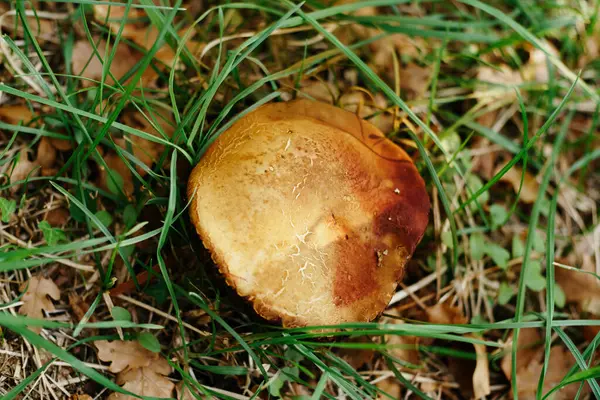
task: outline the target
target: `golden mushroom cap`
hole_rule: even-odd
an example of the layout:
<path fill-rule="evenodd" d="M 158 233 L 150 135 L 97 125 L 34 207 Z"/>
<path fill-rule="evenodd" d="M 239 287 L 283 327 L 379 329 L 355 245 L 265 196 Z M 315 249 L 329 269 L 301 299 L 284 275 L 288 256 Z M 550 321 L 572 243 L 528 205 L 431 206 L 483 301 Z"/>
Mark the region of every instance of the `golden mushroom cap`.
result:
<path fill-rule="evenodd" d="M 328 325 L 349 322 L 373 320 L 386 308 L 404 272 L 404 267 L 426 230 L 430 205 L 424 182 L 409 156 L 375 127 L 354 114 L 330 105 L 306 100 L 267 104 L 243 117 L 218 137 L 192 172 L 188 185 L 191 220 L 227 282 L 252 303 L 257 313 L 269 320 L 281 320 L 284 326 Z"/>

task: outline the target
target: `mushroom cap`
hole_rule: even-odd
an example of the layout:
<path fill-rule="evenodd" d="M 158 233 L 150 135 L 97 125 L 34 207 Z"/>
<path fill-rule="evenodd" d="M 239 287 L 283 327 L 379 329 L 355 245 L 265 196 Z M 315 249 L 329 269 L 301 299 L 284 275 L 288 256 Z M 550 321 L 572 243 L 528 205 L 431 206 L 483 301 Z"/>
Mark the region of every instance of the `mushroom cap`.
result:
<path fill-rule="evenodd" d="M 329 325 L 348 322 L 373 320 L 386 308 L 404 272 L 404 267 L 426 230 L 430 205 L 424 182 L 409 156 L 375 127 L 354 114 L 330 105 L 306 100 L 267 104 L 244 116 L 218 137 L 192 172 L 188 185 L 191 218 L 204 244 L 230 286 L 253 303 L 256 312 L 268 320 L 279 320 L 286 326 Z"/>

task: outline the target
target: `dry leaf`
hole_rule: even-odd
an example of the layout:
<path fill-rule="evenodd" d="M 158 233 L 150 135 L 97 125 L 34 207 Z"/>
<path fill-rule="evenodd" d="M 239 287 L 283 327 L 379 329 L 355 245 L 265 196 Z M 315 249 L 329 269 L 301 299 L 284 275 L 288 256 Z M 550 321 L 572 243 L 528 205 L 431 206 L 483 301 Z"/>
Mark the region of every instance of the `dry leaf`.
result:
<path fill-rule="evenodd" d="M 33 119 L 33 114 L 27 106 L 23 105 L 2 105 L 0 108 L 0 120 L 1 120 L 14 125 L 21 123 L 26 124 Z"/>
<path fill-rule="evenodd" d="M 358 369 L 370 362 L 371 362 L 375 355 L 375 351 L 371 349 L 349 348 L 341 348 L 338 353 L 340 357 L 346 361 L 350 365 L 355 369 Z M 373 343 L 368 337 L 358 337 L 345 341 L 345 343 Z"/>
<path fill-rule="evenodd" d="M 136 111 L 128 112 L 123 115 L 123 123 L 130 127 L 134 127 L 155 137 L 162 138 L 162 136 L 154 126 L 155 125 L 161 128 L 162 132 L 170 138 L 174 131 L 174 122 L 171 114 L 167 115 L 162 113 L 156 114 L 154 120 L 149 121 L 140 113 Z M 164 150 L 164 145 L 147 140 L 135 135 L 130 135 L 129 139 L 132 145 L 133 155 L 149 167 L 157 160 Z M 122 148 L 127 149 L 125 141 L 116 141 Z M 144 174 L 144 170 L 138 167 L 138 173 Z"/>
<path fill-rule="evenodd" d="M 82 321 L 86 313 L 89 309 L 89 305 L 84 301 L 82 297 L 75 293 L 69 293 L 68 298 L 71 309 L 75 315 L 77 321 Z M 90 322 L 94 320 L 93 314 L 90 318 Z"/>
<path fill-rule="evenodd" d="M 143 367 L 147 367 L 157 359 L 159 355 L 146 349 L 138 341 L 115 341 L 111 342 L 104 340 L 100 341 L 95 341 L 94 344 L 98 350 L 98 358 L 103 361 L 111 363 L 108 371 L 115 373 L 132 370 Z"/>
<path fill-rule="evenodd" d="M 53 147 L 59 151 L 68 151 L 72 149 L 73 145 L 71 141 L 69 140 L 54 138 L 50 138 L 51 144 L 52 142 Z"/>
<path fill-rule="evenodd" d="M 37 150 L 37 156 L 36 161 L 41 167 L 46 168 L 50 168 L 55 164 L 56 158 L 57 153 L 50 140 L 50 139 L 44 136 L 40 140 Z"/>
<path fill-rule="evenodd" d="M 410 91 L 416 97 L 422 97 L 428 89 L 430 79 L 432 72 L 431 67 L 420 67 L 414 63 L 410 63 L 400 69 L 400 86 L 402 89 Z"/>
<path fill-rule="evenodd" d="M 38 276 L 34 276 L 29 279 L 29 281 L 21 285 L 20 292 L 25 291 L 21 299 L 23 304 L 19 310 L 19 314 L 28 316 L 28 317 L 40 319 L 43 318 L 43 310 L 50 312 L 56 310 L 51 299 L 58 300 L 60 299 L 60 290 L 52 280 Z M 41 331 L 41 327 L 33 327 L 32 330 L 38 333 Z"/>
<path fill-rule="evenodd" d="M 473 344 L 477 358 L 475 370 L 472 377 L 474 398 L 479 399 L 490 394 L 491 392 L 490 383 L 489 364 L 486 347 L 482 344 Z M 465 335 L 468 337 L 477 338 L 475 335 Z"/>
<path fill-rule="evenodd" d="M 162 358 L 156 358 L 150 361 L 148 366 L 126 370 L 120 373 L 117 377 L 117 383 L 126 390 L 141 396 L 167 398 L 171 397 L 175 386 L 170 380 L 166 378 L 173 370 L 166 360 Z M 138 400 L 135 397 L 119 393 L 112 393 L 107 400 Z"/>
<path fill-rule="evenodd" d="M 536 399 L 538 380 L 542 370 L 544 349 L 542 337 L 539 330 L 534 328 L 521 329 L 519 334 L 517 360 L 517 383 L 519 399 L 530 400 Z M 551 348 L 550 357 L 544 383 L 543 392 L 547 392 L 558 384 L 575 363 L 573 356 L 562 346 L 555 346 Z M 574 398 L 579 388 L 579 384 L 575 383 L 567 386 L 554 394 L 553 400 L 569 400 Z M 507 353 L 502 360 L 501 368 L 507 379 L 511 380 L 512 346 L 512 341 L 508 340 L 506 348 Z M 589 391 L 589 385 L 585 384 L 582 395 L 583 398 Z"/>
<path fill-rule="evenodd" d="M 93 399 L 90 395 L 84 394 L 74 394 L 70 396 L 69 395 L 68 400 L 93 400 Z"/>
<path fill-rule="evenodd" d="M 527 171 L 525 171 L 525 175 L 523 181 L 523 185 L 520 194 L 520 201 L 528 204 L 532 203 L 537 199 L 539 190 L 539 185 L 534 176 Z M 518 193 L 521 184 L 522 172 L 521 168 L 515 165 L 500 178 L 500 181 L 508 183 L 512 186 L 515 193 Z M 493 173 L 496 174 L 505 166 L 501 166 Z"/>
<path fill-rule="evenodd" d="M 564 291 L 567 302 L 576 303 L 580 306 L 582 310 L 600 316 L 600 279 L 585 272 L 574 271 L 558 267 L 555 270 L 555 277 L 556 281 Z M 583 261 L 581 265 L 581 271 L 596 273 L 592 255 L 584 254 L 579 255 Z"/>
<path fill-rule="evenodd" d="M 126 7 L 122 7 L 105 5 L 93 5 L 93 11 L 94 17 L 98 22 L 104 24 L 105 22 L 116 35 L 118 33 L 125 18 Z M 135 21 L 145 17 L 146 15 L 143 9 L 135 8 L 130 8 L 127 17 L 127 23 L 123 24 L 122 36 L 131 39 L 138 35 L 140 30 L 143 30 L 143 24 L 138 23 Z"/>
<path fill-rule="evenodd" d="M 29 28 L 36 39 L 44 41 L 56 41 L 56 26 L 54 21 L 33 16 L 28 16 L 26 17 Z M 19 19 L 18 24 L 15 20 L 15 15 L 5 15 L 2 20 L 2 27 L 14 33 L 16 27 L 16 33 L 21 36 L 24 34 L 23 27 L 21 20 Z"/>
<path fill-rule="evenodd" d="M 326 103 L 330 104 L 334 104 L 339 96 L 339 90 L 336 85 L 332 83 L 320 80 L 308 80 L 303 82 L 301 88 L 299 88 L 300 93 L 305 97 Z"/>
<path fill-rule="evenodd" d="M 62 208 L 51 209 L 46 215 L 44 219 L 46 221 L 53 227 L 57 227 L 62 226 L 67 222 L 70 216 L 69 212 L 66 208 Z"/>
<path fill-rule="evenodd" d="M 12 183 L 24 180 L 29 177 L 29 178 L 37 176 L 39 173 L 39 165 L 37 161 L 31 162 L 28 158 L 28 150 L 24 147 L 20 152 L 18 161 L 12 170 L 10 176 L 10 180 Z M 15 192 L 20 188 L 20 184 L 12 186 L 11 190 Z"/>
<path fill-rule="evenodd" d="M 415 336 L 401 335 L 385 335 L 384 338 L 386 344 L 390 346 L 388 352 L 393 356 L 399 359 L 418 366 L 420 362 L 419 352 L 417 346 L 419 342 L 419 338 Z M 388 317 L 385 317 L 381 319 L 381 324 L 394 324 L 398 325 L 406 323 L 402 320 Z M 388 314 L 398 317 L 400 314 L 396 309 L 387 311 Z"/>
<path fill-rule="evenodd" d="M 429 322 L 437 324 L 466 324 L 467 320 L 462 311 L 459 307 L 454 307 L 449 305 L 445 303 L 439 303 L 431 307 L 427 308 L 426 312 Z"/>
<path fill-rule="evenodd" d="M 352 91 L 354 92 L 344 94 L 340 97 L 339 106 L 351 112 L 356 113 L 359 117 L 363 119 L 376 114 L 374 117 L 368 119 L 369 122 L 374 125 L 387 135 L 393 131 L 394 118 L 392 114 L 385 111 L 388 107 L 385 97 L 378 93 L 372 98 L 361 91 Z"/>
<path fill-rule="evenodd" d="M 182 381 L 175 386 L 178 400 L 196 400 L 196 398 L 192 392 L 191 392 L 189 387 L 185 385 L 186 384 Z M 196 396 L 197 396 L 202 399 L 211 399 L 214 397 L 212 397 L 201 395 L 196 392 Z"/>
<path fill-rule="evenodd" d="M 376 386 L 380 389 L 384 391 L 394 399 L 399 399 L 401 394 L 401 386 L 398 380 L 394 376 L 389 378 L 385 379 L 376 383 Z M 389 397 L 381 394 L 378 394 L 377 400 L 389 399 Z"/>

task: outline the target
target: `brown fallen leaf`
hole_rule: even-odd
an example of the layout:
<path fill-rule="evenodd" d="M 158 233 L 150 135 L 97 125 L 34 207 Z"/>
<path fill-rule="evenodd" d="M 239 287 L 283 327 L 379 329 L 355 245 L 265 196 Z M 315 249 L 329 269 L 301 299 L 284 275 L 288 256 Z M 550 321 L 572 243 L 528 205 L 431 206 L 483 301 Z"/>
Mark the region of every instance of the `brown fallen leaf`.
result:
<path fill-rule="evenodd" d="M 69 304 L 73 313 L 75 314 L 76 320 L 78 322 L 82 320 L 89 309 L 89 305 L 84 301 L 82 297 L 75 293 L 69 293 L 68 298 Z M 93 315 L 90 318 L 91 323 L 95 319 Z"/>
<path fill-rule="evenodd" d="M 126 23 L 124 23 L 126 7 L 122 7 L 105 5 L 93 5 L 93 11 L 94 17 L 99 23 L 107 25 L 115 34 L 119 32 L 122 24 L 123 26 L 122 36 L 131 39 L 137 35 L 145 26 L 138 21 L 146 16 L 146 15 L 143 9 L 135 8 L 130 8 L 127 17 Z"/>
<path fill-rule="evenodd" d="M 539 185 L 534 176 L 527 171 L 525 171 L 525 175 L 523 181 L 523 185 L 521 190 L 519 200 L 530 205 L 532 203 L 537 199 L 539 191 Z M 518 193 L 521 183 L 522 173 L 522 169 L 515 165 L 500 178 L 500 181 L 508 183 L 512 186 L 515 193 Z M 498 167 L 494 173 L 495 175 L 505 166 L 503 165 Z"/>
<path fill-rule="evenodd" d="M 34 177 L 38 175 L 40 171 L 39 164 L 35 161 L 31 162 L 28 158 L 28 154 L 29 152 L 27 148 L 24 148 L 20 151 L 16 165 L 12 169 L 10 173 L 10 179 L 11 183 L 22 181 L 29 177 L 29 178 Z M 20 188 L 21 184 L 17 184 L 12 186 L 11 191 L 16 192 Z"/>
<path fill-rule="evenodd" d="M 189 387 L 182 381 L 175 386 L 178 400 L 196 400 L 197 397 L 203 399 L 211 399 L 212 397 L 201 395 L 197 393 L 197 392 L 193 395 Z"/>
<path fill-rule="evenodd" d="M 0 120 L 4 121 L 11 124 L 20 124 L 18 123 L 26 124 L 33 119 L 34 115 L 27 106 L 23 105 L 2 105 L 0 108 Z"/>
<path fill-rule="evenodd" d="M 93 399 L 90 395 L 84 394 L 74 394 L 70 396 L 69 395 L 68 400 L 93 400 Z"/>
<path fill-rule="evenodd" d="M 52 227 L 64 226 L 68 220 L 70 216 L 69 211 L 65 208 L 59 207 L 61 208 L 56 208 L 51 210 L 45 215 L 44 220 L 48 222 Z"/>
<path fill-rule="evenodd" d="M 436 324 L 467 324 L 467 319 L 460 308 L 449 305 L 445 303 L 438 303 L 431 307 L 427 308 L 426 312 L 429 322 Z"/>
<path fill-rule="evenodd" d="M 461 360 L 454 358 L 450 358 L 449 363 L 450 369 L 461 388 L 465 393 L 469 393 L 477 399 L 487 396 L 491 391 L 490 383 L 489 362 L 485 345 L 473 343 L 477 359 L 475 365 L 468 365 L 466 360 Z M 434 306 L 426 310 L 429 321 L 433 323 L 442 324 L 467 324 L 467 319 L 460 308 L 451 306 L 445 303 L 439 303 Z M 472 334 L 467 334 L 463 336 L 475 339 L 482 339 Z M 468 347 L 466 343 L 456 345 Z"/>
<path fill-rule="evenodd" d="M 50 140 L 55 149 L 59 151 L 68 151 L 72 149 L 73 147 L 73 142 L 69 140 L 54 138 L 50 138 Z"/>
<path fill-rule="evenodd" d="M 125 370 L 118 374 L 116 382 L 123 387 L 122 388 L 139 396 L 144 396 L 164 398 L 170 398 L 176 385 L 166 377 L 172 372 L 172 368 L 166 360 L 162 358 L 156 358 L 150 361 L 149 366 Z M 109 396 L 107 400 L 137 400 L 137 397 L 114 392 Z"/>
<path fill-rule="evenodd" d="M 490 381 L 489 362 L 485 345 L 481 344 L 477 344 L 473 343 L 477 357 L 475 369 L 473 373 L 472 380 L 474 397 L 477 399 L 483 398 L 491 393 Z M 476 339 L 478 338 L 474 335 L 464 335 Z"/>
<path fill-rule="evenodd" d="M 418 98 L 423 96 L 429 87 L 429 83 L 432 73 L 431 67 L 427 66 L 421 67 L 414 63 L 408 63 L 407 65 L 400 68 L 400 87 L 411 92 L 413 96 Z"/>
<path fill-rule="evenodd" d="M 377 387 L 385 392 L 390 396 L 395 399 L 399 399 L 401 394 L 401 386 L 398 380 L 394 376 L 389 378 L 385 379 L 376 383 Z M 377 398 L 378 400 L 388 399 L 391 398 L 382 394 L 378 394 Z"/>
<path fill-rule="evenodd" d="M 58 300 L 60 299 L 60 290 L 52 280 L 39 276 L 33 276 L 28 281 L 21 285 L 20 291 L 24 293 L 21 300 L 22 300 L 23 304 L 19 310 L 19 314 L 34 318 L 40 319 L 43 318 L 43 311 L 50 312 L 56 310 L 51 299 Z M 39 327 L 32 327 L 31 330 L 39 333 L 42 329 Z"/>
<path fill-rule="evenodd" d="M 375 355 L 375 351 L 371 349 L 351 348 L 341 348 L 338 353 L 340 357 L 346 361 L 350 365 L 355 369 L 358 369 L 372 361 Z M 343 341 L 346 343 L 372 343 L 368 337 L 358 337 Z"/>
<path fill-rule="evenodd" d="M 555 267 L 555 278 L 565 294 L 567 302 L 571 303 L 575 303 L 584 311 L 600 316 L 600 281 L 597 277 L 586 272 L 596 273 L 596 270 L 592 255 L 580 254 L 580 258 L 583 260 L 580 271 L 574 271 L 559 267 Z"/>
<path fill-rule="evenodd" d="M 54 164 L 56 160 L 57 153 L 49 138 L 44 136 L 40 140 L 37 150 L 37 156 L 36 161 L 41 167 L 46 168 L 51 168 Z"/>
<path fill-rule="evenodd" d="M 26 19 L 30 30 L 37 39 L 43 41 L 51 41 L 55 42 L 57 40 L 56 33 L 56 25 L 55 21 L 34 16 L 27 16 Z M 6 15 L 2 20 L 2 27 L 20 36 L 24 34 L 23 26 L 19 18 L 19 23 L 15 22 L 15 15 Z"/>
<path fill-rule="evenodd" d="M 110 342 L 105 340 L 95 341 L 94 344 L 98 350 L 98 358 L 103 361 L 110 362 L 109 371 L 115 373 L 126 371 L 149 366 L 160 357 L 159 355 L 146 349 L 138 341 L 114 341 Z"/>
<path fill-rule="evenodd" d="M 96 48 L 101 59 L 95 54 L 91 43 L 86 39 L 77 41 L 73 49 L 72 66 L 74 74 L 79 75 L 88 79 L 83 79 L 81 83 L 84 87 L 94 86 L 96 81 L 100 81 L 103 75 L 103 61 L 106 62 L 106 43 L 103 39 L 98 42 L 97 38 L 94 38 L 94 43 L 97 43 Z M 119 80 L 133 68 L 140 59 L 140 54 L 131 50 L 126 44 L 119 42 L 115 55 L 109 69 L 115 79 Z M 107 73 L 106 80 L 107 84 L 112 85 L 116 82 Z M 151 68 L 147 70 L 153 72 Z"/>
<path fill-rule="evenodd" d="M 544 349 L 543 341 L 540 331 L 534 328 L 527 328 L 520 331 L 518 343 L 517 364 L 517 383 L 519 399 L 532 400 L 536 399 L 538 381 L 542 370 Z M 546 393 L 561 382 L 563 378 L 575 363 L 575 360 L 568 350 L 559 345 L 551 348 L 549 361 L 544 383 L 543 392 Z M 579 388 L 579 383 L 573 383 L 554 393 L 552 399 L 557 400 L 570 400 L 574 398 Z M 501 368 L 507 378 L 511 381 L 512 363 L 512 340 L 508 340 L 506 348 L 507 354 L 502 358 Z M 582 398 L 591 390 L 586 382 L 583 389 Z"/>

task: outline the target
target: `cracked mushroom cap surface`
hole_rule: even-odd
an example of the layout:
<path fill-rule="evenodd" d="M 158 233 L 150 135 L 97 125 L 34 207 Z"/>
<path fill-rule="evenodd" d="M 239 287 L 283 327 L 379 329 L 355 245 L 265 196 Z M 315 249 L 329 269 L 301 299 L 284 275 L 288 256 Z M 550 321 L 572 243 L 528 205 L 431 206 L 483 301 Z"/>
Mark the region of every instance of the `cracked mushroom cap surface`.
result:
<path fill-rule="evenodd" d="M 190 175 L 188 186 L 191 218 L 204 244 L 229 284 L 252 303 L 257 313 L 267 319 L 282 322 L 284 326 L 330 325 L 346 322 L 371 321 L 386 308 L 404 272 L 404 267 L 426 230 L 430 205 L 424 182 L 409 156 L 375 127 L 354 114 L 330 105 L 306 100 L 267 104 L 241 118 L 217 138 Z"/>

